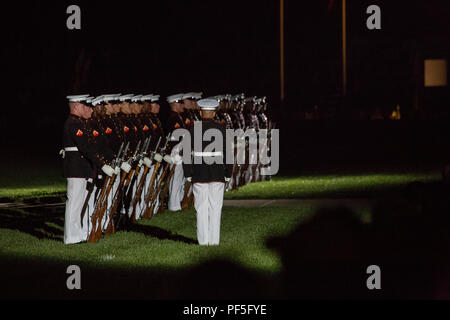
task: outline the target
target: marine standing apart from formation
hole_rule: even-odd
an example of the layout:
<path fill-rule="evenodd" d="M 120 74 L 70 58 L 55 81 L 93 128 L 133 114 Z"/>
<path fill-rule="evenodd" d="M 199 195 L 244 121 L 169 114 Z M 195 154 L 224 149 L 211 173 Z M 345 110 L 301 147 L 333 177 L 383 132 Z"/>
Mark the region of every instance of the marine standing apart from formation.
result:
<path fill-rule="evenodd" d="M 226 133 L 224 125 L 214 121 L 216 114 L 216 110 L 220 103 L 215 99 L 203 99 L 198 101 L 201 111 L 201 137 L 195 136 L 195 132 L 194 127 L 190 127 L 189 132 L 191 137 L 192 163 L 183 163 L 184 175 L 187 180 L 192 182 L 194 197 L 194 205 L 197 217 L 197 237 L 199 245 L 218 245 L 220 241 L 220 226 L 224 192 L 224 186 L 231 178 L 233 164 L 226 164 L 226 153 L 229 146 L 226 145 Z M 206 148 L 210 141 L 203 141 L 204 132 L 210 129 L 219 133 L 222 140 L 222 150 L 216 150 L 212 152 L 204 152 L 205 146 Z M 196 139 L 201 139 L 201 150 L 196 150 Z"/>

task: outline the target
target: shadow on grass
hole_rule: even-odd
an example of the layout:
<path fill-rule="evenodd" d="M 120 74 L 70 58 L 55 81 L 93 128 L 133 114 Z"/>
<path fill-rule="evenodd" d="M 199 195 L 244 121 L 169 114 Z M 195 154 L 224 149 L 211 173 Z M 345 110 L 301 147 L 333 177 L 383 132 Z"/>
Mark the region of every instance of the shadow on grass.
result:
<path fill-rule="evenodd" d="M 58 241 L 62 241 L 64 233 L 64 208 L 58 207 L 37 207 L 39 208 L 19 209 L 0 209 L 0 228 L 15 230 L 28 234 L 35 237 L 40 240 L 45 239 Z M 180 235 L 156 226 L 145 225 L 128 223 L 120 230 L 123 231 L 141 233 L 146 236 L 156 238 L 162 240 L 169 240 L 181 242 L 188 244 L 197 244 L 198 242 L 194 239 Z"/>
<path fill-rule="evenodd" d="M 156 238 L 160 240 L 169 240 L 181 242 L 188 244 L 199 244 L 195 239 L 190 238 L 177 234 L 172 233 L 171 231 L 160 228 L 161 227 L 147 225 L 135 224 L 127 224 L 123 231 L 142 233 L 147 236 Z"/>
<path fill-rule="evenodd" d="M 44 239 L 48 239 L 58 241 L 62 241 L 63 237 L 64 215 L 59 208 L 33 208 L 32 210 L 26 209 L 0 209 L 0 228 L 15 230 L 31 235 L 41 240 Z"/>
<path fill-rule="evenodd" d="M 109 267 L 105 269 L 91 266 L 83 262 L 73 261 L 69 262 L 44 259 L 34 259 L 23 257 L 0 256 L 1 263 L 0 270 L 0 278 L 3 289 L 0 293 L 0 299 L 165 299 L 169 300 L 190 299 L 248 299 L 275 298 L 280 294 L 267 286 L 275 282 L 267 277 L 227 260 L 217 259 L 211 260 L 191 268 L 131 268 Z M 66 271 L 69 265 L 79 265 L 81 272 L 81 290 L 68 290 L 66 284 L 69 275 Z"/>
<path fill-rule="evenodd" d="M 450 213 L 449 186 L 438 183 L 425 184 L 415 183 L 404 189 L 400 197 L 382 199 L 374 209 L 371 224 L 363 224 L 352 211 L 342 207 L 321 209 L 308 221 L 300 225 L 288 235 L 269 239 L 266 245 L 281 256 L 283 267 L 279 274 L 271 275 L 243 267 L 227 259 L 213 259 L 190 268 L 172 268 L 168 267 L 134 268 L 93 267 L 83 262 L 79 263 L 82 273 L 81 290 L 67 290 L 66 286 L 68 262 L 25 257 L 1 256 L 2 262 L 0 269 L 2 288 L 0 298 L 64 298 L 153 299 L 360 299 L 450 299 Z M 177 236 L 158 228 L 136 225 L 134 231 L 165 239 L 175 237 L 174 241 L 186 241 L 191 244 L 192 239 Z M 367 285 L 368 274 L 366 268 L 372 264 L 380 267 L 381 290 L 368 290 Z"/>

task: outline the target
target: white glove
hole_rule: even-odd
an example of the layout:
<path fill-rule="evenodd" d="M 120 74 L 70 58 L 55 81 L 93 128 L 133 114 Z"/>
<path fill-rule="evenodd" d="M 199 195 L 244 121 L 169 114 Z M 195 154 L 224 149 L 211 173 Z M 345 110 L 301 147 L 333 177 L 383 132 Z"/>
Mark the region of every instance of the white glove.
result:
<path fill-rule="evenodd" d="M 225 181 L 225 182 L 229 182 L 231 179 L 232 178 L 224 177 Z"/>
<path fill-rule="evenodd" d="M 138 166 L 141 167 L 144 162 L 143 159 L 140 159 L 138 163 Z"/>
<path fill-rule="evenodd" d="M 131 170 L 131 166 L 132 165 L 128 164 L 128 162 L 123 162 L 120 168 L 127 173 L 129 173 L 129 171 Z"/>
<path fill-rule="evenodd" d="M 154 159 L 155 161 L 160 162 L 164 159 L 163 158 L 162 155 L 157 153 L 156 155 L 155 153 Z"/>
<path fill-rule="evenodd" d="M 192 177 L 188 177 L 185 179 L 189 182 L 193 181 L 192 180 Z"/>
<path fill-rule="evenodd" d="M 64 160 L 65 157 L 65 150 L 63 149 L 62 148 L 59 152 L 59 153 Z"/>
<path fill-rule="evenodd" d="M 179 155 L 177 154 L 172 158 L 174 163 L 178 165 L 182 163 L 182 157 Z"/>
<path fill-rule="evenodd" d="M 173 164 L 173 160 L 172 159 L 169 155 L 165 155 L 163 159 L 165 159 L 163 160 L 170 164 Z"/>
<path fill-rule="evenodd" d="M 151 167 L 152 161 L 151 162 L 150 158 L 146 157 L 143 159 L 144 164 L 149 168 Z"/>
<path fill-rule="evenodd" d="M 117 166 L 115 168 L 115 174 L 118 175 L 120 174 L 120 168 L 121 167 Z"/>
<path fill-rule="evenodd" d="M 105 164 L 104 166 L 103 164 L 102 170 L 105 174 L 111 177 L 115 172 L 115 170 L 110 166 Z"/>

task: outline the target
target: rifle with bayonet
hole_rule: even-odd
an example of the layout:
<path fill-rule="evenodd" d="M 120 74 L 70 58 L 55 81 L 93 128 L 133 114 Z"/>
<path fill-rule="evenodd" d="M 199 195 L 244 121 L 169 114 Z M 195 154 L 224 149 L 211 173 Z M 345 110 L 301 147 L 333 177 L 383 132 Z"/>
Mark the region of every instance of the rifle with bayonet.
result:
<path fill-rule="evenodd" d="M 167 173 L 167 169 L 172 163 L 172 166 L 167 177 L 164 182 L 164 189 L 161 191 L 159 204 L 157 210 L 156 209 L 157 214 L 162 212 L 163 204 L 165 204 L 167 200 L 169 189 L 170 181 L 175 171 L 177 164 L 172 162 L 173 163 L 168 162 L 165 169 Z M 158 188 L 161 189 L 161 186 Z"/>
<path fill-rule="evenodd" d="M 157 197 L 158 197 L 162 182 L 166 174 L 169 163 L 167 162 L 159 179 L 154 188 L 154 186 L 156 177 L 158 176 L 158 171 L 160 167 L 161 163 L 163 159 L 162 155 L 164 154 L 168 144 L 170 137 L 170 133 L 166 138 L 165 143 L 163 147 L 160 152 L 158 159 L 154 159 L 158 161 L 155 164 L 152 176 L 149 184 L 149 188 L 147 194 L 145 198 L 145 203 L 144 219 L 150 219 L 153 215 L 155 202 Z"/>
<path fill-rule="evenodd" d="M 102 220 L 107 207 L 107 200 L 115 179 L 116 175 L 114 172 L 111 177 L 105 175 L 104 181 L 101 192 L 96 204 L 96 207 L 93 214 L 92 221 L 92 228 L 89 235 L 88 240 L 89 243 L 96 242 L 101 236 L 102 224 Z M 115 168 L 120 158 L 123 146 L 123 142 L 119 149 L 119 151 L 116 157 L 113 161 L 111 167 Z"/>
<path fill-rule="evenodd" d="M 110 177 L 109 182 L 105 196 L 104 202 L 101 209 L 98 222 L 96 233 L 96 239 L 100 239 L 102 235 L 103 225 L 102 226 L 103 217 L 107 211 L 108 205 L 108 199 L 114 184 L 116 180 L 116 173 L 112 173 L 114 174 Z M 124 142 L 123 142 L 121 146 L 117 155 L 116 159 L 113 161 L 112 166 L 114 169 L 117 167 L 121 160 L 121 154 Z"/>
<path fill-rule="evenodd" d="M 133 155 L 127 162 L 131 167 L 130 171 L 129 171 L 124 183 L 122 193 L 122 200 L 123 204 L 126 214 L 128 214 L 128 210 L 131 200 L 130 198 L 133 187 L 133 184 L 135 180 L 135 174 L 137 166 L 136 160 L 137 160 L 139 153 L 140 147 L 142 142 L 140 139 Z"/>
<path fill-rule="evenodd" d="M 114 195 L 109 213 L 108 225 L 105 231 L 105 234 L 110 234 L 114 232 L 114 224 L 113 219 L 116 212 L 119 206 L 120 200 L 121 200 L 122 188 L 124 181 L 127 176 L 127 172 L 126 171 L 122 169 L 120 180 Z M 129 146 L 129 142 L 128 142 L 122 155 L 122 156 L 117 163 L 117 165 L 122 164 L 126 155 L 127 155 L 128 150 Z"/>
<path fill-rule="evenodd" d="M 190 181 L 186 181 L 184 189 L 184 193 L 183 198 L 181 202 L 182 211 L 186 210 L 189 208 L 190 202 L 190 194 L 189 192 L 191 188 L 192 182 Z"/>
<path fill-rule="evenodd" d="M 157 213 L 161 213 L 163 208 L 163 205 L 166 203 L 169 192 L 169 188 L 170 182 L 175 171 L 177 165 L 178 164 L 172 161 L 169 165 L 169 162 L 167 165 L 168 167 L 171 163 L 172 165 L 172 166 L 166 179 L 165 178 L 164 187 L 160 194 L 160 198 L 159 205 L 156 211 Z"/>
<path fill-rule="evenodd" d="M 132 202 L 133 211 L 132 212 L 132 216 L 136 216 L 136 208 L 137 204 L 140 200 L 145 186 L 145 181 L 154 159 L 158 148 L 160 144 L 161 140 L 162 137 L 159 137 L 158 141 L 155 148 L 151 153 L 148 163 L 145 164 L 145 166 L 143 174 L 139 183 L 137 189 L 135 196 Z M 155 174 L 157 171 L 158 166 L 156 164 L 154 168 L 154 173 L 153 173 L 150 181 L 149 190 L 151 189 L 151 186 L 154 181 Z M 145 205 L 145 196 L 143 200 L 144 202 Z M 159 163 L 158 161 L 157 164 Z"/>
<path fill-rule="evenodd" d="M 138 184 L 136 190 L 135 194 L 131 201 L 132 215 L 131 215 L 133 224 L 137 220 L 136 213 L 136 206 L 140 199 L 140 195 L 147 175 L 150 164 L 144 166 L 144 171 Z M 145 141 L 143 149 L 137 160 L 138 163 L 137 166 L 133 180 L 136 180 L 138 176 L 142 166 L 144 163 L 143 159 L 145 159 L 148 153 L 148 149 L 151 141 L 151 136 Z M 128 192 L 132 193 L 132 189 Z M 130 197 L 133 195 L 131 193 Z M 132 182 L 134 185 L 134 181 Z"/>

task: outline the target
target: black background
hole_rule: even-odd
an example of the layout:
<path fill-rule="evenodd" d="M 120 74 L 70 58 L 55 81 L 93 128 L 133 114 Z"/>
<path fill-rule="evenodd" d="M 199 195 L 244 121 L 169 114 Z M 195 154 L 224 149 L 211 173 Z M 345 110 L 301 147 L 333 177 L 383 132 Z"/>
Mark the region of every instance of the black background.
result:
<path fill-rule="evenodd" d="M 279 1 L 199 1 L 21 1 L 2 5 L 1 26 L 2 39 L 1 60 L 3 110 L 0 120 L 2 134 L 0 142 L 13 150 L 35 146 L 54 152 L 60 147 L 62 125 L 68 113 L 65 95 L 86 93 L 97 95 L 108 93 L 160 94 L 163 100 L 168 95 L 181 92 L 202 91 L 207 96 L 227 93 L 268 96 L 271 116 L 282 130 L 281 135 L 285 145 L 294 145 L 302 139 L 311 146 L 335 139 L 348 142 L 356 152 L 359 147 L 348 136 L 358 139 L 355 134 L 361 126 L 369 136 L 368 140 L 390 141 L 392 135 L 402 134 L 402 144 L 422 138 L 426 145 L 439 138 L 438 149 L 445 147 L 448 134 L 446 123 L 450 108 L 448 87 L 423 88 L 423 58 L 449 58 L 450 32 L 448 21 L 450 6 L 447 1 L 348 1 L 348 95 L 341 97 L 341 1 L 285 1 L 285 50 L 286 100 L 280 102 L 280 72 Z M 399 103 L 402 108 L 402 119 L 420 121 L 401 125 L 383 124 L 369 125 L 340 123 L 355 119 L 366 119 L 375 106 L 379 106 L 386 117 Z M 366 26 L 366 7 L 375 3 L 381 7 L 382 30 L 368 30 Z M 66 8 L 75 3 L 81 8 L 81 30 L 68 30 Z M 317 103 L 331 121 L 304 122 L 305 116 Z M 416 92 L 420 98 L 418 111 L 413 108 Z M 166 117 L 168 106 L 162 102 L 162 118 Z M 297 128 L 303 128 L 307 132 L 297 133 Z M 394 126 L 394 132 L 385 129 Z"/>

